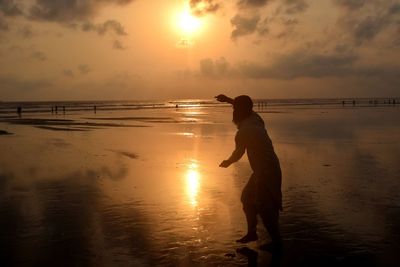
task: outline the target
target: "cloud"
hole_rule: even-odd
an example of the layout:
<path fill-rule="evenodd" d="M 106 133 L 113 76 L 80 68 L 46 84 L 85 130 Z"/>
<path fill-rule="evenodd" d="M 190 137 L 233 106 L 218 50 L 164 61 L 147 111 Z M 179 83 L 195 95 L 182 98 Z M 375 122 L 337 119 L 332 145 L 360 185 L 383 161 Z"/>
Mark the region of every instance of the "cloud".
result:
<path fill-rule="evenodd" d="M 17 93 L 20 94 L 18 93 L 30 92 L 40 90 L 52 84 L 48 81 L 46 80 L 36 79 L 32 79 L 18 78 L 13 76 L 7 75 L 0 75 L 1 93 L 4 98 L 8 98 L 8 95 L 13 96 Z"/>
<path fill-rule="evenodd" d="M 216 60 L 209 58 L 204 59 L 200 61 L 200 74 L 205 77 L 220 78 L 226 76 L 244 78 L 259 79 L 293 80 L 299 78 L 305 78 L 340 77 L 354 75 L 362 75 L 360 71 L 356 72 L 354 67 L 359 57 L 355 54 L 351 52 L 339 53 L 335 52 L 327 53 L 320 53 L 316 52 L 311 49 L 299 49 L 282 55 L 275 56 L 272 63 L 268 64 L 260 62 L 244 61 L 232 66 L 226 59 L 222 57 Z M 376 68 L 373 72 L 377 73 Z"/>
<path fill-rule="evenodd" d="M 82 1 L 70 0 L 36 0 L 36 3 L 30 7 L 29 14 L 30 19 L 39 20 L 62 22 L 75 21 L 79 21 L 86 20 L 94 15 L 97 11 L 100 5 L 105 4 L 110 4 L 125 5 L 130 3 L 135 0 L 86 0 Z"/>
<path fill-rule="evenodd" d="M 257 7 L 261 7 L 265 5 L 271 1 L 272 0 L 240 0 L 238 1 L 238 5 L 240 8 Z"/>
<path fill-rule="evenodd" d="M 113 44 L 113 49 L 120 50 L 125 50 L 126 48 L 122 43 L 121 41 L 117 40 L 115 40 Z"/>
<path fill-rule="evenodd" d="M 286 38 L 293 33 L 294 28 L 299 22 L 299 20 L 293 16 L 306 11 L 310 7 L 306 0 L 283 0 L 277 1 L 277 7 L 275 12 L 269 12 L 269 16 L 265 17 L 261 20 L 259 8 L 265 6 L 271 2 L 271 0 L 267 1 L 256 1 L 242 0 L 238 2 L 238 13 L 231 19 L 231 23 L 234 28 L 231 34 L 231 38 L 234 40 L 242 36 L 250 35 L 256 32 L 261 36 L 265 36 L 271 32 L 277 29 L 285 28 L 282 32 L 277 35 L 278 39 Z"/>
<path fill-rule="evenodd" d="M 73 78 L 74 76 L 74 72 L 70 69 L 65 69 L 64 68 L 63 73 L 66 77 Z"/>
<path fill-rule="evenodd" d="M 123 36 L 127 35 L 126 31 L 121 23 L 115 20 L 107 20 L 107 21 L 101 24 L 94 24 L 90 22 L 86 22 L 81 25 L 81 30 L 85 32 L 89 32 L 91 31 L 96 32 L 100 35 L 103 35 L 109 32 L 113 32 L 117 35 Z"/>
<path fill-rule="evenodd" d="M 309 7 L 308 3 L 304 0 L 285 0 L 283 4 L 284 8 L 286 14 L 295 14 L 303 12 Z"/>
<path fill-rule="evenodd" d="M 231 19 L 231 23 L 234 28 L 234 29 L 231 34 L 231 38 L 234 40 L 242 36 L 249 35 L 255 32 L 257 28 L 258 22 L 260 21 L 260 17 L 258 15 L 251 17 L 242 17 L 244 16 L 238 14 Z"/>
<path fill-rule="evenodd" d="M 216 13 L 220 8 L 221 10 L 222 5 L 220 1 L 212 0 L 190 0 L 189 4 L 190 4 L 191 11 L 194 15 L 198 16 L 202 16 L 207 14 L 210 13 Z"/>
<path fill-rule="evenodd" d="M 0 0 L 0 14 L 3 13 L 5 17 L 6 16 L 18 16 L 23 14 L 22 10 L 19 5 L 14 2 L 16 1 L 10 0 Z"/>
<path fill-rule="evenodd" d="M 388 14 L 389 15 L 391 16 L 392 15 L 400 14 L 400 3 L 397 3 L 393 4 L 393 5 L 389 7 Z"/>
<path fill-rule="evenodd" d="M 200 72 L 202 76 L 213 77 L 219 77 L 227 75 L 229 72 L 229 66 L 230 68 L 228 61 L 223 57 L 218 58 L 220 59 L 213 60 L 210 58 L 202 59 L 200 62 Z"/>
<path fill-rule="evenodd" d="M 33 60 L 37 61 L 42 62 L 46 61 L 48 58 L 45 52 L 36 49 L 35 46 L 22 47 L 17 45 L 12 45 L 8 47 L 8 54 L 13 53 L 14 53 L 13 57 L 15 61 L 17 55 L 19 60 L 23 59 L 26 60 Z"/>
<path fill-rule="evenodd" d="M 351 10 L 355 10 L 360 8 L 363 7 L 366 2 L 368 2 L 368 0 L 333 0 L 334 3 L 341 7 L 346 8 Z"/>
<path fill-rule="evenodd" d="M 350 53 L 346 54 L 337 53 L 333 54 L 322 54 L 305 51 L 300 49 L 284 55 L 277 57 L 271 65 L 267 65 L 251 62 L 245 62 L 238 65 L 239 73 L 245 77 L 257 79 L 271 79 L 290 80 L 303 77 L 308 77 L 317 78 L 333 76 L 345 76 L 351 73 L 351 68 L 358 58 L 356 55 Z"/>
<path fill-rule="evenodd" d="M 207 58 L 200 61 L 199 70 L 200 77 L 215 79 L 249 79 L 262 82 L 264 80 L 293 81 L 299 79 L 312 79 L 322 81 L 326 81 L 326 79 L 337 79 L 344 82 L 344 86 L 349 81 L 357 81 L 371 90 L 375 90 L 378 84 L 387 89 L 394 90 L 400 83 L 400 69 L 397 63 L 391 64 L 381 64 L 373 63 L 369 64 L 361 63 L 362 57 L 350 50 L 345 49 L 345 52 L 317 52 L 310 48 L 299 49 L 274 57 L 272 63 L 268 63 L 249 61 L 240 62 L 236 64 L 232 65 L 224 58 L 215 60 Z"/>
<path fill-rule="evenodd" d="M 400 4 L 394 3 L 388 0 L 379 2 L 363 0 L 353 1 L 343 1 L 335 0 L 335 3 L 346 8 L 339 18 L 338 22 L 342 27 L 342 31 L 345 33 L 349 33 L 355 44 L 359 46 L 373 40 L 377 36 L 391 27 L 398 25 L 399 21 L 396 15 L 400 14 Z M 393 34 L 387 34 L 387 36 L 394 35 Z"/>
<path fill-rule="evenodd" d="M 45 53 L 40 51 L 33 51 L 30 56 L 30 58 L 40 61 L 42 61 L 42 62 L 47 60 L 47 57 Z"/>
<path fill-rule="evenodd" d="M 85 64 L 80 64 L 78 67 L 79 72 L 82 74 L 86 74 L 90 72 L 91 70 L 89 66 Z"/>
<path fill-rule="evenodd" d="M 359 22 L 354 28 L 353 31 L 353 35 L 357 43 L 357 44 L 361 44 L 365 41 L 371 40 L 385 28 L 388 24 L 387 18 L 379 16 L 374 16 L 376 17 L 367 17 Z"/>

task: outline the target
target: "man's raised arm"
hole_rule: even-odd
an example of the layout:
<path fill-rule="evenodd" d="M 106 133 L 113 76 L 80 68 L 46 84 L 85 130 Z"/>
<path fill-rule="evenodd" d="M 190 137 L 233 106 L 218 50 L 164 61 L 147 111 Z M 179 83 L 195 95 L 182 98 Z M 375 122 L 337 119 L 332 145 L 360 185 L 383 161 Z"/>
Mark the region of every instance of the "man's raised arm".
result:
<path fill-rule="evenodd" d="M 233 104 L 234 100 L 232 98 L 228 97 L 227 96 L 223 94 L 219 94 L 218 96 L 215 96 L 216 100 L 220 102 L 227 102 L 225 103 Z"/>

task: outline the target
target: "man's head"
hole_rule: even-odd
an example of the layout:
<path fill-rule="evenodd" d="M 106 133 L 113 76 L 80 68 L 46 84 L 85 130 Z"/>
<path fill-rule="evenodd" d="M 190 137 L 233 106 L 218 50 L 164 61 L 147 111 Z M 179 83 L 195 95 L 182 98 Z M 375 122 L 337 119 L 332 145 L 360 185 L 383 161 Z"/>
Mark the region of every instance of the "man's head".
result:
<path fill-rule="evenodd" d="M 233 102 L 233 122 L 237 125 L 242 121 L 251 115 L 253 111 L 253 103 L 250 97 L 246 95 L 242 95 L 237 97 L 236 97 Z"/>

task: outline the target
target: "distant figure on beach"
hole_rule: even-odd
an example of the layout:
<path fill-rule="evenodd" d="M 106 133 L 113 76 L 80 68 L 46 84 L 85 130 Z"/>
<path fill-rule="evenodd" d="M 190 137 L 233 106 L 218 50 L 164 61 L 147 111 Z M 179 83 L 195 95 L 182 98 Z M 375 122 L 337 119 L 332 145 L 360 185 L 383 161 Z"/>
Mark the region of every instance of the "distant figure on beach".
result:
<path fill-rule="evenodd" d="M 257 240 L 258 236 L 256 231 L 257 221 L 257 215 L 260 215 L 261 219 L 271 238 L 272 243 L 263 245 L 259 247 L 266 250 L 275 249 L 280 249 L 282 244 L 279 228 L 279 212 L 282 211 L 281 172 L 280 164 L 272 143 L 267 133 L 263 119 L 257 113 L 253 111 L 253 102 L 249 96 L 242 95 L 232 99 L 224 95 L 219 95 L 215 98 L 221 102 L 226 102 L 233 105 L 233 121 L 236 125 L 238 129 L 235 138 L 236 145 L 235 149 L 229 158 L 221 162 L 220 167 L 226 168 L 241 158 L 246 151 L 253 172 L 247 184 L 242 191 L 241 200 L 247 223 L 247 234 L 236 241 L 240 243 L 246 243 Z"/>
<path fill-rule="evenodd" d="M 93 108 L 94 109 L 94 113 L 97 113 L 97 106 L 95 104 Z"/>
<path fill-rule="evenodd" d="M 18 107 L 17 108 L 17 113 L 20 118 L 22 114 L 22 107 L 20 106 Z"/>

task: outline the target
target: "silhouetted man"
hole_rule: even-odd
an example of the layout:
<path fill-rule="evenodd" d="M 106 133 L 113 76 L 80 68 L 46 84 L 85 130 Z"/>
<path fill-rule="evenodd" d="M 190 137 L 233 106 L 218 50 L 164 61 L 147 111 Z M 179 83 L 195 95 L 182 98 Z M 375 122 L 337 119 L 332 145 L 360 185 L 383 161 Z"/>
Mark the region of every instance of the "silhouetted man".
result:
<path fill-rule="evenodd" d="M 226 102 L 233 105 L 233 121 L 236 125 L 238 129 L 235 138 L 236 147 L 231 156 L 220 164 L 220 167 L 226 168 L 241 158 L 246 151 L 253 173 L 243 191 L 241 197 L 244 212 L 246 216 L 247 224 L 247 234 L 241 238 L 236 242 L 245 243 L 257 240 L 258 236 L 256 231 L 257 219 L 257 214 L 261 217 L 264 225 L 271 237 L 272 243 L 261 245 L 261 249 L 281 249 L 281 238 L 279 230 L 279 213 L 282 209 L 281 176 L 281 171 L 279 161 L 274 151 L 274 148 L 265 128 L 264 122 L 260 116 L 253 111 L 253 102 L 249 96 L 243 95 L 232 99 L 224 95 L 219 95 L 215 98 L 221 102 Z"/>

